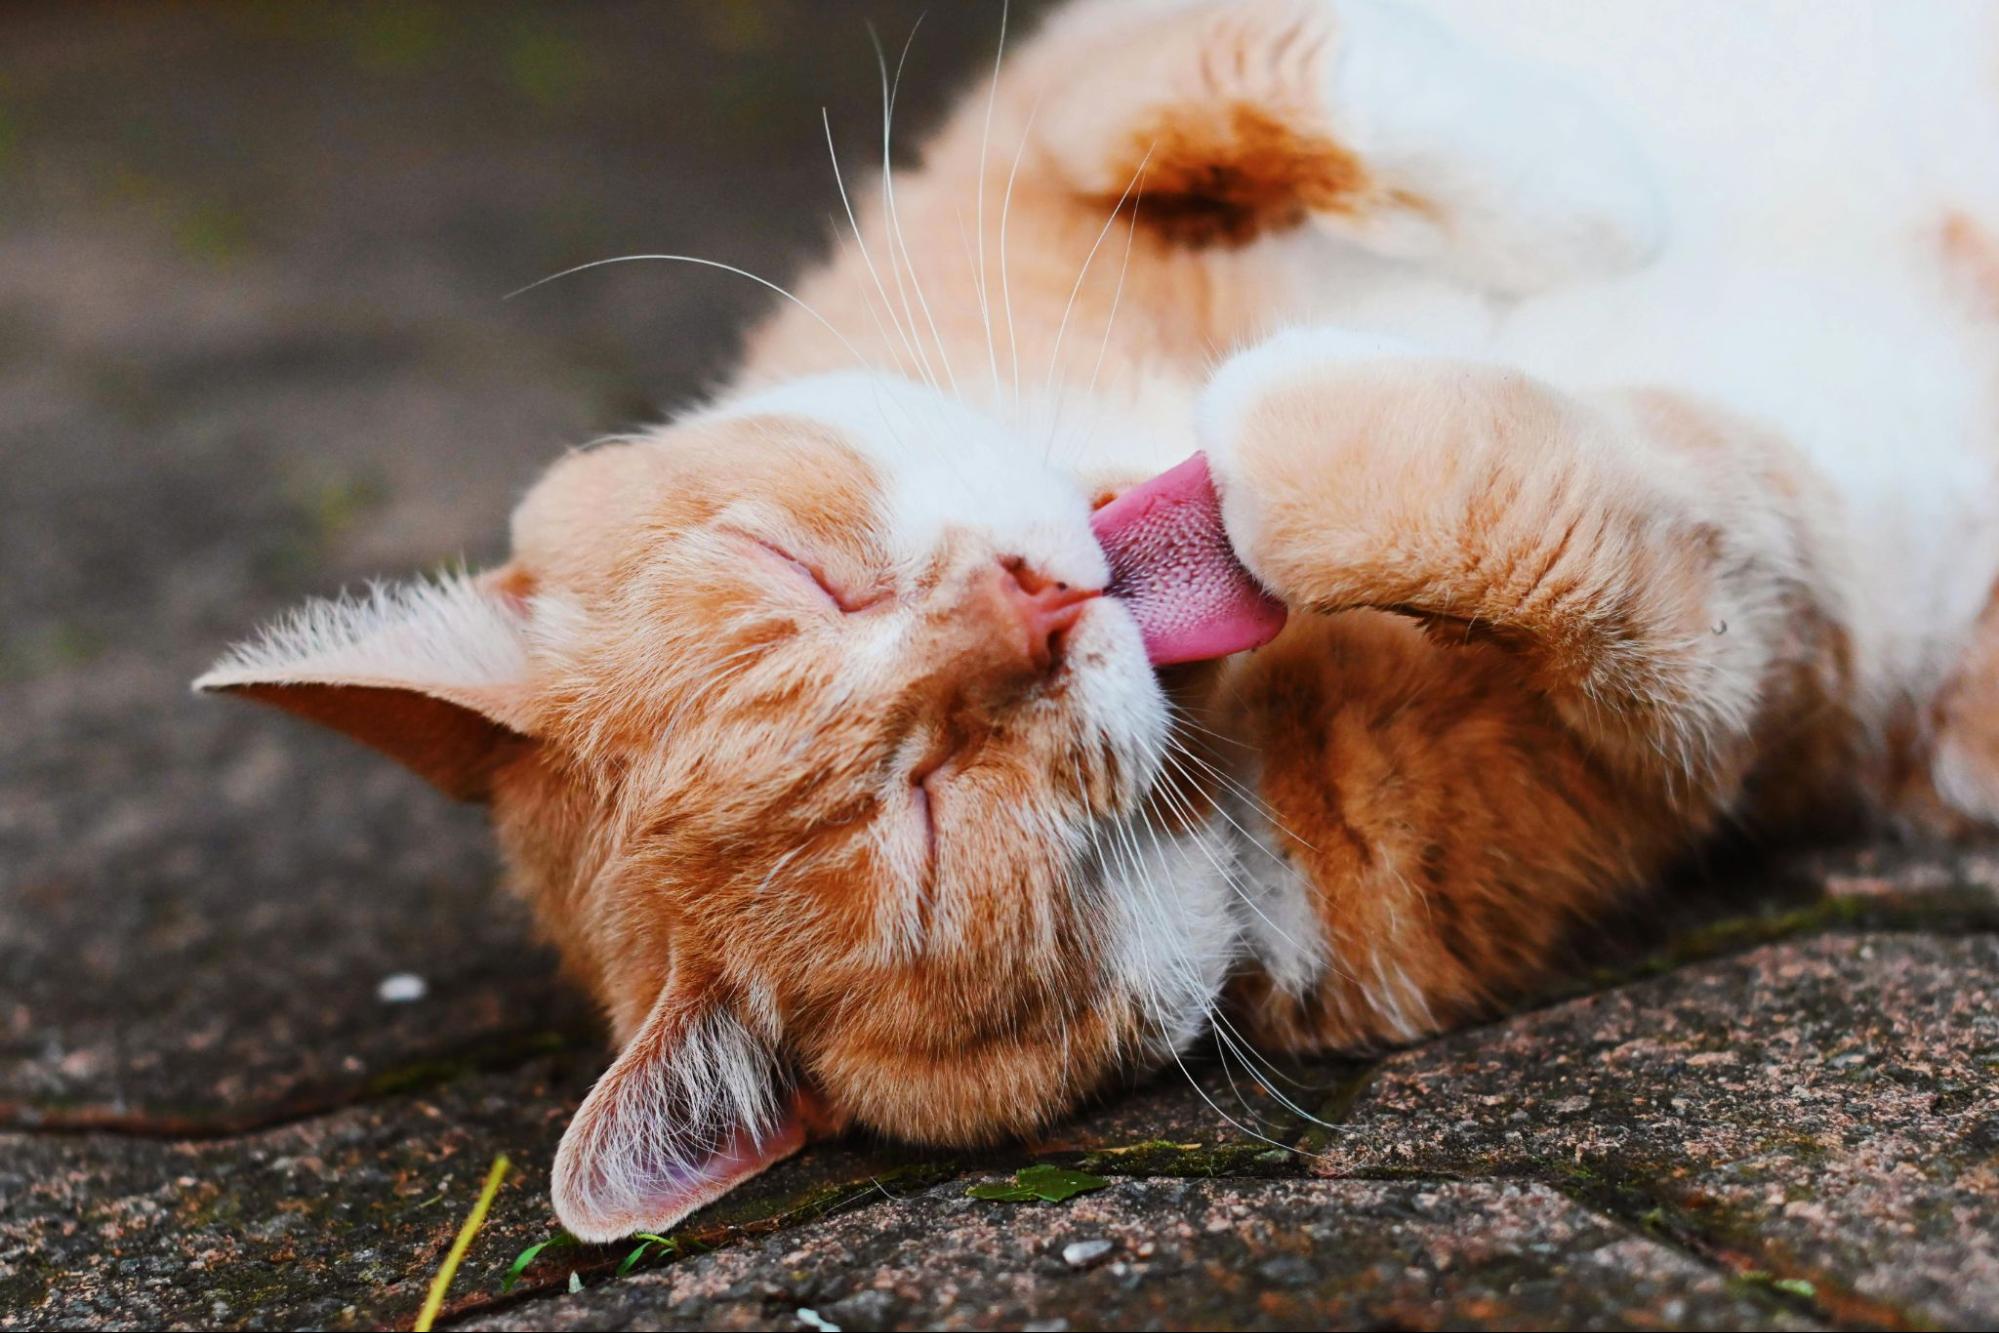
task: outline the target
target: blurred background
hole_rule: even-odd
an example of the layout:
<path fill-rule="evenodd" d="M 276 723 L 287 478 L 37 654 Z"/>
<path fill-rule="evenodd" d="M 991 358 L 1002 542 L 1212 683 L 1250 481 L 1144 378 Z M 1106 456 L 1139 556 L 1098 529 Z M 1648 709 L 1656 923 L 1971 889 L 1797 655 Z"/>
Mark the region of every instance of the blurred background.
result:
<path fill-rule="evenodd" d="M 736 0 L 729 3 L 23 4 L 0 6 L 0 1109 L 41 1116 L 237 1115 L 249 1101 L 330 1095 L 411 1052 L 485 1042 L 566 1004 L 513 907 L 499 898 L 482 820 L 347 744 L 240 704 L 190 698 L 186 683 L 225 646 L 308 594 L 503 552 L 507 512 L 536 473 L 565 447 L 664 415 L 729 363 L 744 325 L 774 298 L 745 279 L 675 264 L 631 264 L 580 274 L 507 302 L 504 294 L 570 265 L 632 252 L 678 250 L 786 280 L 825 244 L 838 203 L 819 116 L 828 107 L 850 181 L 880 161 L 881 83 L 870 26 L 894 61 L 917 23 L 897 106 L 898 150 L 913 150 L 953 89 L 992 60 L 999 5 Z M 422 976 L 429 1001 L 395 1010 L 376 1001 L 383 976 Z M 1017 33 L 1036 7 L 1013 5 Z"/>

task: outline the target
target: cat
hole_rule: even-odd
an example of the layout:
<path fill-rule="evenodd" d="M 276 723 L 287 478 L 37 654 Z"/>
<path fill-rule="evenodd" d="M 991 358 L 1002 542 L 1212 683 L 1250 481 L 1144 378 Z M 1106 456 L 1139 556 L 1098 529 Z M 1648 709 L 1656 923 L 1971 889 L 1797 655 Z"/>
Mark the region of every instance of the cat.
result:
<path fill-rule="evenodd" d="M 1354 1050 L 1421 1039 L 1545 982 L 1578 929 L 1653 892 L 1669 866 L 1727 828 L 1782 834 L 1855 816 L 1967 832 L 1999 819 L 1999 218 L 1999 26 L 1984 6 L 1494 0 L 1426 12 L 1377 0 L 1081 0 L 1004 56 L 908 167 L 848 204 L 853 229 L 750 339 L 735 375 L 695 411 L 556 461 L 512 517 L 512 557 L 498 569 L 314 604 L 225 659 L 197 685 L 269 702 L 377 746 L 452 795 L 488 802 L 511 874 L 622 1047 L 561 1140 L 552 1193 L 562 1223 L 586 1241 L 664 1227 L 816 1136 L 857 1128 L 917 1143 L 967 1145 L 1030 1134 L 1116 1080 L 1167 1062 L 1214 1023 L 1271 1052 Z M 1155 667 L 1139 620 L 1115 594 L 1092 514 L 1194 454 L 1236 558 L 1290 613 L 1274 642 L 1216 660 Z"/>

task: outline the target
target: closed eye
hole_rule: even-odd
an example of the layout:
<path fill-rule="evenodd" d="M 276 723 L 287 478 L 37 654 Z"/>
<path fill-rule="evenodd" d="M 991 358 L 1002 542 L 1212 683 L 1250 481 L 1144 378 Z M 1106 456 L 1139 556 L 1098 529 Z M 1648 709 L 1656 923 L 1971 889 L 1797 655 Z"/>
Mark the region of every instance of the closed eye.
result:
<path fill-rule="evenodd" d="M 866 609 L 884 600 L 887 594 L 878 592 L 862 597 L 853 596 L 827 576 L 821 567 L 797 556 L 788 550 L 766 539 L 745 533 L 739 534 L 763 553 L 768 562 L 786 567 L 797 577 L 808 582 L 832 606 L 845 614 Z"/>

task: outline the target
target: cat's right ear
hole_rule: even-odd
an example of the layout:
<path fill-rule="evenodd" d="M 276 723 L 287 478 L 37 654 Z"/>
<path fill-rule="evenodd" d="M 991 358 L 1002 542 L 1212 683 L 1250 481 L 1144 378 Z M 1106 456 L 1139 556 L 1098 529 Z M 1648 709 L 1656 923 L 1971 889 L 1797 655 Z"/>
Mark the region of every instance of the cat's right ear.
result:
<path fill-rule="evenodd" d="M 504 570 L 482 576 L 463 575 L 373 587 L 366 597 L 313 601 L 267 629 L 259 639 L 236 647 L 193 685 L 198 690 L 244 695 L 337 730 L 394 758 L 455 798 L 484 799 L 494 770 L 533 738 L 526 682 L 533 600 L 520 592 L 525 580 L 518 572 Z"/>

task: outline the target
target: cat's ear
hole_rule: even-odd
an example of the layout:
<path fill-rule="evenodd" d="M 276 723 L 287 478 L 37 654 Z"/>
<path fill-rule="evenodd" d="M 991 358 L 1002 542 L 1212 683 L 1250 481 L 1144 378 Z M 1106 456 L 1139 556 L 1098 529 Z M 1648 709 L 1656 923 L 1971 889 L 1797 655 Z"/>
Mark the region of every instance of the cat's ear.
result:
<path fill-rule="evenodd" d="M 526 691 L 527 639 L 533 603 L 520 591 L 525 579 L 514 570 L 479 576 L 462 575 L 375 587 L 363 598 L 315 600 L 266 630 L 258 640 L 238 646 L 193 684 L 197 690 L 245 695 L 333 728 L 396 759 L 453 797 L 483 799 L 494 769 L 532 735 Z"/>
<path fill-rule="evenodd" d="M 557 1215 L 568 1232 L 587 1242 L 603 1243 L 641 1231 L 659 1232 L 803 1147 L 809 1131 L 822 1128 L 808 1096 L 785 1087 L 775 1055 L 706 989 L 677 979 L 668 983 L 647 1019 L 585 1100 L 564 1135 L 555 1159 L 552 1194 Z"/>

